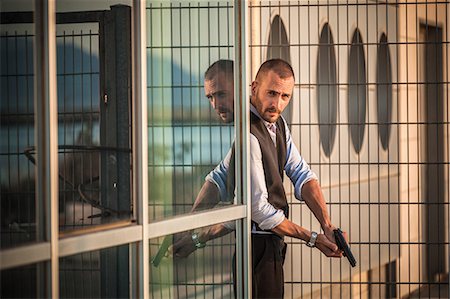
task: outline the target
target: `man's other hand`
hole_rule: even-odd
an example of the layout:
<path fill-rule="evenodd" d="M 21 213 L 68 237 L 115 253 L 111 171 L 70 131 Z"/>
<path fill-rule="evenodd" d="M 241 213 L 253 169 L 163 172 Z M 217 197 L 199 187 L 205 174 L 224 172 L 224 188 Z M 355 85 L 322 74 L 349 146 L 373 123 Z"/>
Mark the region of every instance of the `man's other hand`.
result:
<path fill-rule="evenodd" d="M 335 236 L 334 234 L 334 230 L 337 229 L 335 226 L 331 226 L 323 229 L 325 235 L 328 239 L 329 240 L 335 244 L 336 244 Z M 347 243 L 349 243 L 348 238 L 348 236 L 346 232 L 342 231 L 342 235 L 343 235 Z M 342 251 L 341 252 L 342 254 Z"/>
<path fill-rule="evenodd" d="M 182 233 L 176 234 L 174 237 L 174 243 L 173 245 L 169 247 L 168 252 L 169 256 L 171 256 L 176 259 L 179 258 L 185 258 L 188 256 L 197 249 L 192 239 L 192 233 L 190 232 L 184 232 Z"/>
<path fill-rule="evenodd" d="M 315 246 L 324 254 L 328 257 L 334 257 L 338 258 L 342 257 L 342 252 L 335 243 L 328 238 L 325 234 L 319 234 L 316 240 Z"/>

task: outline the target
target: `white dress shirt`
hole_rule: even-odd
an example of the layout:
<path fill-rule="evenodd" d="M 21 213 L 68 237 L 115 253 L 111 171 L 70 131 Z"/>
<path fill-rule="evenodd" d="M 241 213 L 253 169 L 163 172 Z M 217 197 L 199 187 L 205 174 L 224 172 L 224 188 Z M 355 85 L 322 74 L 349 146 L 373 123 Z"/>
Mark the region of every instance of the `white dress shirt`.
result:
<path fill-rule="evenodd" d="M 250 172 L 251 194 L 252 220 L 258 223 L 259 227 L 264 230 L 270 230 L 280 224 L 285 218 L 283 211 L 276 208 L 268 202 L 268 193 L 265 181 L 265 177 L 263 165 L 261 148 L 258 139 L 252 134 L 250 134 Z M 284 118 L 282 118 L 285 125 L 287 150 L 286 153 L 286 162 L 284 166 L 285 173 L 290 179 L 294 186 L 294 195 L 298 200 L 302 200 L 301 195 L 301 190 L 304 184 L 313 179 L 317 179 L 316 175 L 312 172 L 308 164 L 300 155 L 293 141 L 288 127 Z M 215 184 L 219 188 L 221 200 L 229 202 L 233 200 L 234 194 L 227 194 L 226 181 L 229 166 L 231 158 L 231 148 L 226 156 L 216 168 L 208 174 L 205 179 Z M 262 119 L 254 106 L 250 104 L 250 110 L 262 120 L 266 127 L 274 143 L 276 144 L 276 127 L 275 123 L 270 123 Z M 275 125 L 275 129 L 270 128 Z"/>

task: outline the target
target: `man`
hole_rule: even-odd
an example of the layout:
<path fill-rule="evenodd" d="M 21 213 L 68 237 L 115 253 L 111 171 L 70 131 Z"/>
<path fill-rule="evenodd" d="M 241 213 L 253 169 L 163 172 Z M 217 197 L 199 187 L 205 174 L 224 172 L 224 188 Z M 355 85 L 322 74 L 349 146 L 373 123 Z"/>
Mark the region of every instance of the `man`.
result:
<path fill-rule="evenodd" d="M 205 73 L 204 86 L 205 95 L 208 99 L 213 109 L 214 108 L 224 123 L 231 123 L 234 119 L 234 91 L 233 68 L 233 61 L 229 60 L 218 60 L 209 67 Z"/>
<path fill-rule="evenodd" d="M 220 118 L 225 123 L 232 123 L 234 119 L 234 84 L 233 61 L 229 60 L 218 60 L 209 66 L 204 77 L 204 90 L 206 98 L 210 101 L 211 106 L 216 112 Z M 224 225 L 218 224 L 203 229 L 197 232 L 186 232 L 175 235 L 173 247 L 169 248 L 169 252 L 176 258 L 182 258 L 187 256 L 197 249 L 205 246 L 207 241 L 224 235 L 233 231 L 233 224 Z M 233 199 L 233 192 L 225 192 L 232 186 L 225 187 L 223 192 L 220 192 L 213 180 L 207 178 L 198 195 L 190 212 L 209 209 L 215 206 L 220 202 L 231 203 Z"/>
<path fill-rule="evenodd" d="M 335 228 L 330 221 L 323 196 L 315 175 L 300 155 L 293 141 L 288 128 L 281 114 L 291 100 L 294 84 L 294 74 L 290 64 L 280 59 L 271 59 L 262 64 L 251 87 L 250 162 L 252 221 L 252 251 L 253 273 L 252 290 L 254 298 L 282 298 L 284 293 L 284 279 L 283 266 L 286 250 L 286 245 L 283 240 L 284 236 L 288 236 L 304 240 L 311 247 L 316 247 L 328 257 L 341 257 L 342 253 L 335 244 L 333 231 Z M 288 220 L 289 210 L 283 183 L 283 176 L 285 172 L 294 185 L 296 199 L 304 200 L 320 223 L 324 234 L 312 232 Z M 220 198 L 229 198 L 230 174 L 234 174 L 234 153 L 231 149 L 224 160 L 207 176 L 207 182 L 214 184 L 220 192 Z M 205 240 L 215 237 L 205 233 Z M 231 230 L 225 224 L 221 226 Z M 214 234 L 215 230 L 208 233 Z"/>
<path fill-rule="evenodd" d="M 323 196 L 315 175 L 300 155 L 293 141 L 286 123 L 281 115 L 291 99 L 295 80 L 293 70 L 288 63 L 280 59 L 271 59 L 262 64 L 251 87 L 250 162 L 252 221 L 252 250 L 253 272 L 252 290 L 254 298 L 282 298 L 284 293 L 284 281 L 283 266 L 286 250 L 286 245 L 282 237 L 288 236 L 306 241 L 309 247 L 316 247 L 328 257 L 342 257 L 342 253 L 335 243 L 333 231 L 335 228 L 330 221 Z M 308 230 L 288 220 L 289 210 L 283 183 L 283 176 L 285 172 L 294 185 L 296 199 L 304 200 L 320 223 L 324 234 L 319 234 Z M 228 174 L 234 172 L 234 156 L 231 151 L 216 169 L 208 175 L 208 180 L 213 181 L 222 193 L 226 186 Z"/>

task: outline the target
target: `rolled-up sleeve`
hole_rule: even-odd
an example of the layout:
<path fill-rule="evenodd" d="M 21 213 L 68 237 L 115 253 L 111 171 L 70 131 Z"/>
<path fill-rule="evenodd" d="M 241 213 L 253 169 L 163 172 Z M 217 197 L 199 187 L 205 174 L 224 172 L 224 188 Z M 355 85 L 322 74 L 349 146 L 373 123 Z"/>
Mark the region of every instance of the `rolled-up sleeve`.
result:
<path fill-rule="evenodd" d="M 288 127 L 284 120 L 286 131 L 287 153 L 286 161 L 285 170 L 286 175 L 290 178 L 294 186 L 294 193 L 295 197 L 299 200 L 303 200 L 301 196 L 301 191 L 303 186 L 309 181 L 314 179 L 317 180 L 317 176 L 310 168 L 307 162 L 303 159 L 293 141 Z"/>
<path fill-rule="evenodd" d="M 226 202 L 230 201 L 234 195 L 228 194 L 226 186 L 229 167 L 232 153 L 231 147 L 230 149 L 225 157 L 204 179 L 216 185 L 219 191 L 221 201 Z"/>
<path fill-rule="evenodd" d="M 251 188 L 252 220 L 256 222 L 262 230 L 269 230 L 279 225 L 285 218 L 283 211 L 276 208 L 268 202 L 268 193 L 265 180 L 261 149 L 258 140 L 254 135 L 250 135 L 250 168 Z"/>

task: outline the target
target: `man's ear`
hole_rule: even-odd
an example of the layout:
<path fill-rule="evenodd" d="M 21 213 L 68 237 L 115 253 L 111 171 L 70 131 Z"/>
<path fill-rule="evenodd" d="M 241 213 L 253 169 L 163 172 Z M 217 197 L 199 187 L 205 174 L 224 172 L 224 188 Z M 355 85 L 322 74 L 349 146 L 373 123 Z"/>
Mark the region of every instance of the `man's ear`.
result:
<path fill-rule="evenodd" d="M 258 85 L 258 82 L 257 81 L 253 81 L 251 85 L 251 93 L 252 97 L 256 95 L 256 89 Z"/>

